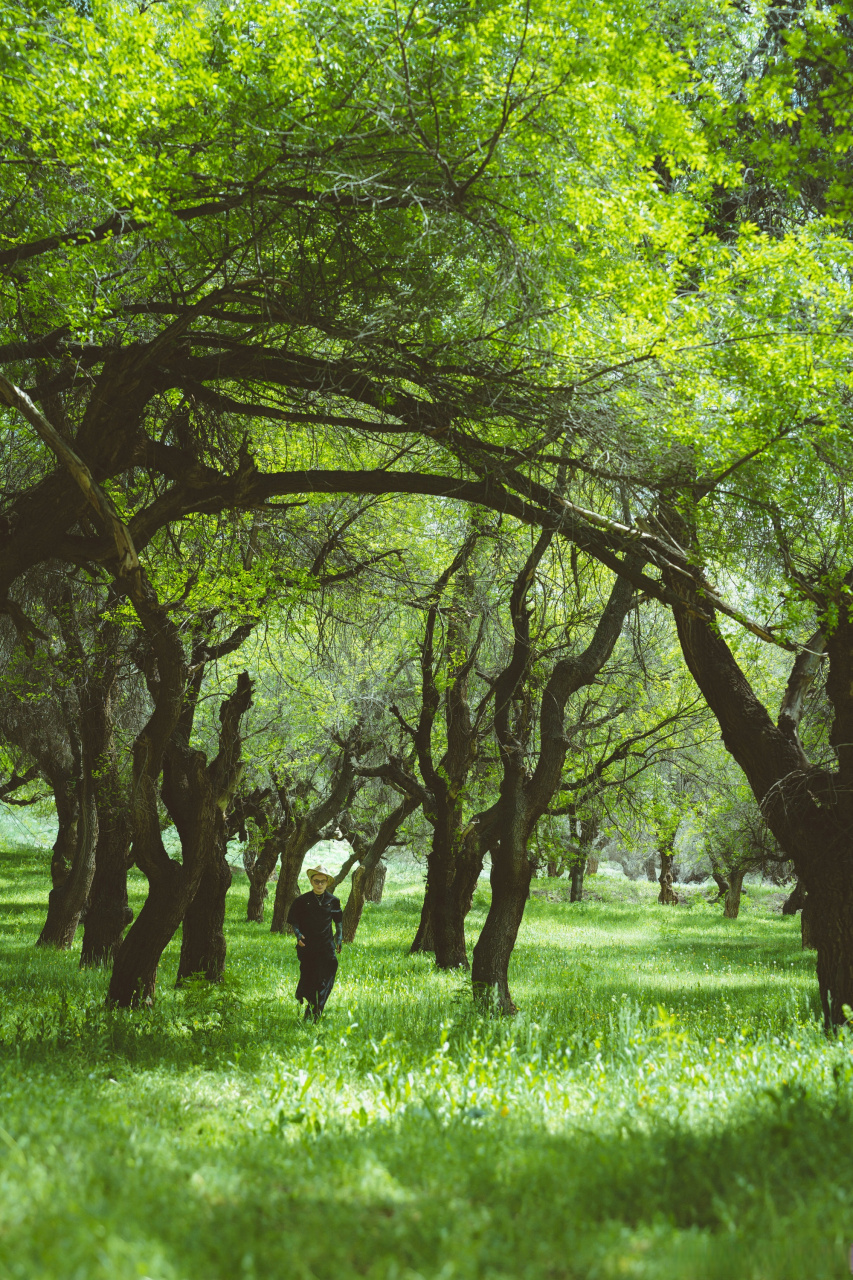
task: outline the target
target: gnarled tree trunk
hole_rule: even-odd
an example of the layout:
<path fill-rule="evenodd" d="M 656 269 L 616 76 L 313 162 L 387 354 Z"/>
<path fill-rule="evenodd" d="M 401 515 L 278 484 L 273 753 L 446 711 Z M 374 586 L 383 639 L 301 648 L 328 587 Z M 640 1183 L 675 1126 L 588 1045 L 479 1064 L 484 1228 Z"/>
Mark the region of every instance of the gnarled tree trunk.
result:
<path fill-rule="evenodd" d="M 518 1011 L 511 997 L 508 980 L 508 969 L 529 894 L 534 865 L 527 852 L 530 818 L 521 795 L 502 824 L 503 830 L 492 850 L 491 884 L 492 899 L 485 923 L 473 951 L 472 988 L 475 1000 L 484 1007 L 511 1015 Z"/>
<path fill-rule="evenodd" d="M 515 581 L 511 601 L 514 640 L 513 657 L 495 684 L 495 728 L 500 752 L 502 775 L 499 800 L 480 819 L 480 832 L 492 855 L 492 902 L 474 952 L 471 983 L 475 1000 L 482 1003 L 495 999 L 502 1013 L 516 1012 L 508 986 L 508 966 L 527 901 L 534 864 L 527 852 L 529 839 L 560 784 L 567 748 L 564 722 L 566 705 L 572 694 L 591 683 L 611 655 L 632 600 L 632 588 L 626 580 L 617 578 L 589 645 L 579 654 L 556 661 L 544 688 L 539 711 L 539 752 L 532 774 L 526 752 L 532 733 L 532 698 L 525 684 L 531 653 L 526 594 L 534 572 L 552 537 L 546 530 L 539 539 Z"/>
<path fill-rule="evenodd" d="M 203 753 L 190 749 L 183 735 L 173 734 L 167 745 L 163 783 L 163 797 L 181 838 L 182 862 L 171 860 L 163 847 L 157 819 L 155 779 L 149 766 L 145 729 L 135 745 L 135 846 L 149 880 L 149 897 L 116 953 L 108 1000 L 122 1007 L 135 1007 L 153 998 L 160 958 L 191 905 L 201 881 L 224 841 L 222 809 L 237 783 L 241 769 L 240 719 L 251 704 L 252 682 L 244 671 L 238 678 L 237 687 L 220 709 L 219 753 L 209 765 Z M 203 925 L 199 932 L 211 937 L 215 931 Z"/>
<path fill-rule="evenodd" d="M 387 872 L 387 865 L 380 860 L 369 874 L 365 876 L 364 893 L 365 901 L 376 905 L 381 904 Z"/>
<path fill-rule="evenodd" d="M 368 893 L 372 880 L 381 869 L 382 884 L 385 877 L 385 864 L 380 860 L 405 820 L 419 807 L 420 799 L 407 794 L 390 814 L 386 815 L 370 845 L 362 849 L 361 840 L 355 837 L 358 847 L 362 852 L 362 865 L 353 874 L 350 893 L 343 914 L 343 942 L 350 943 L 354 940 L 366 900 L 381 901 L 381 889 L 378 897 L 369 898 Z"/>
<path fill-rule="evenodd" d="M 729 887 L 725 898 L 724 917 L 728 919 L 736 919 L 739 913 L 743 881 L 745 872 L 740 869 L 735 869 L 730 872 Z"/>
<path fill-rule="evenodd" d="M 757 697 L 715 623 L 714 612 L 698 584 L 691 590 L 683 577 L 666 570 L 663 581 L 685 603 L 672 605 L 685 662 L 720 724 L 725 745 L 744 772 L 768 824 L 805 885 L 818 953 L 818 984 L 827 1028 L 845 1022 L 844 1008 L 853 1005 L 853 680 L 853 613 L 848 600 L 849 580 L 829 589 L 820 617 L 829 616 L 829 624 L 810 639 L 794 663 L 776 725 Z M 797 733 L 805 693 L 818 669 L 821 650 L 830 656 L 826 690 L 835 714 L 830 739 L 836 753 L 839 769 L 833 774 L 809 764 Z M 694 545 L 693 531 L 679 513 L 669 512 L 674 534 L 681 546 Z"/>
<path fill-rule="evenodd" d="M 134 915 L 128 904 L 127 881 L 130 853 L 131 831 L 127 808 L 119 805 L 107 809 L 99 802 L 98 807 L 99 822 L 94 871 L 85 918 L 80 967 L 110 965 L 124 932 L 132 921 Z"/>
<path fill-rule="evenodd" d="M 85 917 L 80 967 L 110 964 L 124 932 L 134 917 L 128 903 L 127 874 L 130 862 L 131 829 L 129 796 L 120 776 L 117 757 L 113 708 L 113 694 L 118 672 L 119 628 L 108 622 L 101 632 L 98 665 L 90 674 L 90 732 L 94 759 L 93 786 L 98 816 L 98 839 L 95 854 L 95 866 Z"/>
<path fill-rule="evenodd" d="M 439 969 L 469 968 L 465 931 L 465 925 L 483 862 L 483 853 L 477 829 L 470 826 L 463 834 L 453 820 L 460 815 L 452 813 L 446 815 L 450 820 L 436 824 L 430 856 L 426 891 L 420 926 L 410 951 L 434 949 L 436 965 Z M 432 948 L 425 944 L 432 941 Z"/>
<path fill-rule="evenodd" d="M 269 883 L 274 873 L 280 850 L 278 839 L 274 835 L 265 840 L 260 851 L 247 870 L 249 889 L 247 908 L 247 922 L 263 923 Z"/>
<path fill-rule="evenodd" d="M 226 942 L 224 928 L 227 893 L 232 881 L 232 872 L 226 858 L 226 844 L 224 824 L 221 819 L 216 823 L 213 856 L 207 861 L 196 892 L 183 917 L 182 941 L 176 985 L 192 974 L 203 974 L 209 981 L 220 982 L 224 974 L 226 954 Z"/>
<path fill-rule="evenodd" d="M 274 900 L 271 931 L 276 934 L 292 930 L 287 923 L 287 917 L 292 903 L 298 895 L 298 879 L 305 857 L 320 840 L 320 833 L 313 830 L 305 831 L 301 823 L 299 829 L 288 842 L 286 842 L 282 851 L 279 873 Z"/>
<path fill-rule="evenodd" d="M 676 905 L 679 899 L 673 888 L 673 875 L 672 870 L 675 856 L 670 852 L 662 851 L 660 855 L 660 873 L 659 877 L 660 891 L 658 897 L 658 903 L 666 905 Z"/>
<path fill-rule="evenodd" d="M 77 793 L 67 808 L 70 812 L 64 823 L 60 821 L 60 832 L 55 846 L 51 869 L 54 883 L 49 895 L 47 916 L 36 945 L 68 949 L 72 946 L 78 925 L 87 902 L 95 867 L 95 854 L 98 835 L 98 819 L 90 778 L 84 774 L 79 780 Z M 70 866 L 65 862 L 70 854 Z"/>

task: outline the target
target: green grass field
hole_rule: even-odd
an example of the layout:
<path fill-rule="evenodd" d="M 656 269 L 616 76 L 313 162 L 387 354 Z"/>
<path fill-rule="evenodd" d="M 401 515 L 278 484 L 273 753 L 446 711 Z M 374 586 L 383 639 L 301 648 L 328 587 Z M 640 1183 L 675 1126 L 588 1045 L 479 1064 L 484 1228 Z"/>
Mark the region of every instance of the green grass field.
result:
<path fill-rule="evenodd" d="M 474 1015 L 462 977 L 435 973 L 427 959 L 406 954 L 418 917 L 420 884 L 394 875 L 383 904 L 367 908 L 358 942 L 346 950 L 328 1015 L 317 1028 L 302 1025 L 293 996 L 296 964 L 292 942 L 244 922 L 245 882 L 237 878 L 230 897 L 228 981 L 173 991 L 177 946 L 166 953 L 156 1007 L 139 1014 L 104 1010 L 105 974 L 80 973 L 77 952 L 49 954 L 33 948 L 46 904 L 48 854 L 20 849 L 0 859 L 2 1002 L 0 1009 L 0 1275 L 28 1280 L 250 1280 L 254 1277 L 301 1280 L 450 1280 L 488 1277 L 685 1277 L 691 1280 L 819 1280 L 847 1276 L 853 1221 L 853 1038 L 828 1043 L 817 1028 L 813 954 L 801 952 L 797 920 L 783 919 L 770 895 L 754 888 L 738 921 L 729 922 L 695 895 L 689 907 L 660 908 L 652 886 L 599 877 L 588 883 L 596 899 L 577 906 L 556 900 L 561 886 L 539 880 L 517 949 L 510 981 L 522 1014 L 511 1022 Z M 488 904 L 484 886 L 469 920 L 472 942 Z"/>

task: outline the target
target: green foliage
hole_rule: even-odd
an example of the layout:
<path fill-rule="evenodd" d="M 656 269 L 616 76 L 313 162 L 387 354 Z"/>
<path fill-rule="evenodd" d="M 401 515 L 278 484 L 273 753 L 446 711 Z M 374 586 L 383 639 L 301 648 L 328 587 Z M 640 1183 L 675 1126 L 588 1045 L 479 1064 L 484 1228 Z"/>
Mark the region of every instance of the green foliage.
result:
<path fill-rule="evenodd" d="M 346 950 L 329 1014 L 317 1028 L 302 1026 L 292 998 L 296 967 L 290 943 L 242 922 L 245 889 L 235 884 L 229 906 L 231 980 L 221 988 L 169 990 L 176 948 L 165 956 L 157 1005 L 139 1016 L 103 1010 L 104 975 L 79 972 L 76 955 L 38 952 L 31 945 L 46 891 L 42 861 L 21 853 L 3 859 L 3 1007 L 0 1252 L 4 1274 L 34 1280 L 270 1276 L 455 1277 L 609 1276 L 828 1280 L 844 1267 L 853 1174 L 847 1136 L 853 1115 L 853 1057 L 848 1036 L 828 1043 L 818 1031 L 811 997 L 813 960 L 800 951 L 796 922 L 771 914 L 759 890 L 736 923 L 694 901 L 690 908 L 656 909 L 651 885 L 596 878 L 597 901 L 574 906 L 533 896 L 514 960 L 513 989 L 526 1011 L 513 1021 L 477 1016 L 459 995 L 457 979 L 404 952 L 417 920 L 418 886 L 399 871 L 381 907 L 367 907 L 358 943 Z M 486 903 L 480 890 L 471 922 L 476 932 Z"/>

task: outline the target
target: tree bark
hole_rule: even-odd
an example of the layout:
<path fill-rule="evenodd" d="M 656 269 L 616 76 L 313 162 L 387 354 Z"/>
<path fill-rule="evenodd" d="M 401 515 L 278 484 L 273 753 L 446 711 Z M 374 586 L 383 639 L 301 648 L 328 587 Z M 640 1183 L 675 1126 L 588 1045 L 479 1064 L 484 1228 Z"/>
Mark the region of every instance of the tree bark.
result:
<path fill-rule="evenodd" d="M 364 867 L 357 867 L 352 874 L 350 893 L 343 911 L 342 938 L 344 943 L 350 943 L 354 941 L 365 903 L 364 883 L 366 876 Z"/>
<path fill-rule="evenodd" d="M 57 837 L 53 845 L 50 869 L 52 888 L 58 888 L 64 883 L 72 867 L 78 843 L 79 809 L 79 798 L 75 778 L 63 775 L 51 777 L 58 825 Z"/>
<path fill-rule="evenodd" d="M 215 852 L 205 867 L 195 894 L 183 917 L 182 943 L 176 985 L 180 986 L 185 978 L 194 974 L 203 974 L 209 981 L 220 982 L 224 974 L 226 954 L 226 941 L 224 927 L 227 892 L 232 882 L 232 871 L 226 859 L 226 842 L 224 825 L 221 819 L 216 823 Z"/>
<path fill-rule="evenodd" d="M 459 815 L 451 810 L 436 822 L 430 854 L 426 890 L 420 925 L 410 952 L 434 950 L 436 967 L 440 969 L 469 968 L 465 931 L 465 922 L 471 907 L 484 856 L 477 828 L 471 824 L 463 834 L 455 824 Z"/>
<path fill-rule="evenodd" d="M 844 1008 L 853 1005 L 853 750 L 853 612 L 848 605 L 845 582 L 832 589 L 820 610 L 831 615 L 833 626 L 825 628 L 829 669 L 826 688 L 835 715 L 829 740 L 837 752 L 838 770 L 834 773 L 809 765 L 798 736 L 799 691 L 812 677 L 813 662 L 798 658 L 791 673 L 777 726 L 743 674 L 716 623 L 713 610 L 701 593 L 702 582 L 693 590 L 667 571 L 663 580 L 685 600 L 672 606 L 682 651 L 689 668 L 720 725 L 725 746 L 742 769 L 769 826 L 785 853 L 790 856 L 811 902 L 811 923 L 818 953 L 818 982 L 826 1028 L 846 1022 Z M 682 546 L 693 542 L 690 529 L 674 515 L 675 534 Z"/>
<path fill-rule="evenodd" d="M 729 888 L 725 898 L 724 917 L 728 919 L 737 919 L 739 912 L 741 899 L 742 887 L 745 871 L 740 869 L 735 869 L 730 872 Z"/>
<path fill-rule="evenodd" d="M 475 1001 L 483 1007 L 508 1015 L 516 1014 L 517 1010 L 510 993 L 508 978 L 508 969 L 529 894 L 534 865 L 527 853 L 529 816 L 522 801 L 515 808 L 511 822 L 505 823 L 500 839 L 492 849 L 491 887 L 492 897 L 486 920 L 473 952 L 472 987 Z"/>
<path fill-rule="evenodd" d="M 98 803 L 99 824 L 94 873 L 85 918 L 80 967 L 107 966 L 111 964 L 124 932 L 133 920 L 133 913 L 128 904 L 127 878 L 130 856 L 131 831 L 126 807 L 119 804 L 108 808 L 102 803 Z"/>
<path fill-rule="evenodd" d="M 410 948 L 410 954 L 427 953 L 433 953 L 435 949 L 434 939 L 430 914 L 430 903 L 428 882 L 427 878 L 419 923 L 414 939 Z"/>
<path fill-rule="evenodd" d="M 87 905 L 94 873 L 98 832 L 95 779 L 110 737 L 109 693 L 114 679 L 112 653 L 107 658 L 107 674 L 93 667 L 84 649 L 76 617 L 71 587 L 67 583 L 62 602 L 56 613 L 79 710 L 77 723 L 69 723 L 69 735 L 75 775 L 73 780 L 66 778 L 55 791 L 65 797 L 66 788 L 74 787 L 73 800 L 68 796 L 76 815 L 76 823 L 72 820 L 73 835 L 64 846 L 57 841 L 64 854 L 71 843 L 73 850 L 67 874 L 62 874 L 61 854 L 55 848 L 52 869 L 54 885 L 49 897 L 47 917 L 37 944 L 67 949 L 71 946 L 82 914 Z M 105 640 L 103 630 L 98 640 Z M 117 640 L 117 633 L 113 638 L 113 648 Z"/>
<path fill-rule="evenodd" d="M 90 673 L 90 726 L 95 762 L 93 786 L 98 817 L 98 838 L 95 854 L 95 866 L 85 917 L 80 967 L 110 965 L 124 932 L 133 919 L 127 896 L 127 873 L 130 863 L 131 826 L 129 797 L 120 777 L 115 738 L 113 697 L 119 666 L 120 630 L 116 624 L 108 623 L 101 629 L 98 646 L 99 656 Z"/>
<path fill-rule="evenodd" d="M 466 565 L 482 533 L 475 516 L 464 544 L 434 586 L 421 649 L 421 711 L 416 729 L 410 730 L 424 787 L 424 811 L 433 828 L 421 921 L 411 952 L 434 950 L 436 966 L 441 969 L 469 968 L 464 921 L 469 911 L 483 857 L 478 833 L 465 823 L 465 787 L 480 745 L 468 700 L 468 680 L 484 635 L 482 621 L 476 638 L 471 637 L 471 620 L 475 612 L 472 581 Z M 436 678 L 435 628 L 440 616 L 445 621 L 446 637 L 443 656 L 444 673 L 443 690 Z M 433 727 L 443 702 L 446 747 L 437 763 L 433 753 Z M 452 601 L 442 607 L 442 596 L 452 578 L 461 571 L 461 582 Z"/>
<path fill-rule="evenodd" d="M 808 949 L 812 950 L 816 950 L 815 927 L 813 916 L 813 910 L 808 895 L 805 895 L 802 908 L 801 919 L 801 948 L 804 950 Z"/>
<path fill-rule="evenodd" d="M 371 844 L 364 849 L 361 838 L 354 833 L 355 846 L 362 852 L 362 864 L 353 874 L 350 893 L 343 913 L 343 942 L 350 943 L 354 940 L 366 900 L 377 902 L 381 901 L 381 891 L 371 899 L 368 895 L 372 880 L 380 870 L 383 885 L 385 877 L 385 865 L 381 860 L 403 823 L 421 804 L 420 798 L 407 793 L 399 803 L 383 820 Z"/>
<path fill-rule="evenodd" d="M 586 863 L 586 859 L 580 858 L 572 863 L 571 870 L 571 878 L 570 901 L 572 903 L 581 901 L 583 897 L 583 886 Z"/>
<path fill-rule="evenodd" d="M 123 1007 L 136 1007 L 153 999 L 159 962 L 163 951 L 184 918 L 222 839 L 222 812 L 239 779 L 242 767 L 240 719 L 251 704 L 252 682 L 244 671 L 238 678 L 236 689 L 220 708 L 219 753 L 209 765 L 203 753 L 190 749 L 183 737 L 173 732 L 165 747 L 163 797 L 181 838 L 182 863 L 171 860 L 163 847 L 157 819 L 156 794 L 145 740 L 151 721 L 135 743 L 135 847 L 144 859 L 143 868 L 149 879 L 149 896 L 116 954 L 108 997 L 110 1003 Z"/>
<path fill-rule="evenodd" d="M 319 841 L 319 839 L 293 840 L 283 847 L 274 900 L 271 933 L 283 933 L 288 928 L 287 917 L 291 906 L 298 894 L 298 879 L 305 856 Z"/>
<path fill-rule="evenodd" d="M 387 872 L 387 865 L 380 860 L 373 869 L 372 874 L 366 875 L 364 889 L 365 901 L 376 905 L 381 904 Z"/>
<path fill-rule="evenodd" d="M 244 859 L 249 885 L 249 891 L 247 909 L 247 921 L 253 923 L 263 923 L 269 883 L 274 873 L 280 850 L 280 840 L 276 832 L 265 839 L 257 856 L 248 864 Z"/>
<path fill-rule="evenodd" d="M 672 870 L 675 856 L 670 852 L 662 851 L 660 855 L 660 873 L 659 877 L 660 891 L 658 897 L 658 903 L 668 905 L 674 905 L 678 903 L 678 897 L 673 888 L 673 877 Z"/>
<path fill-rule="evenodd" d="M 108 1003 L 115 1007 L 134 1008 L 153 1003 L 159 963 L 163 952 L 177 931 L 196 886 L 180 864 L 169 859 L 169 865 L 150 884 L 145 903 L 116 952 L 109 986 Z"/>
<path fill-rule="evenodd" d="M 708 855 L 712 870 L 712 876 L 717 886 L 718 890 L 717 896 L 713 901 L 717 902 L 725 898 L 729 891 L 729 882 L 722 873 L 720 869 L 720 864 L 715 854 L 709 851 Z"/>
<path fill-rule="evenodd" d="M 542 556 L 552 537 L 543 532 L 514 583 L 510 606 L 514 633 L 513 656 L 495 684 L 495 730 L 500 752 L 502 775 L 498 802 L 480 818 L 481 837 L 492 853 L 492 902 L 474 952 L 471 987 L 477 1003 L 495 1001 L 501 1012 L 515 1013 L 508 983 L 508 966 L 529 893 L 534 864 L 527 851 L 528 841 L 559 786 L 567 750 L 564 724 L 566 703 L 575 692 L 591 683 L 612 654 L 633 597 L 629 582 L 617 577 L 589 645 L 579 654 L 557 660 L 543 689 L 539 713 L 539 753 L 531 775 L 525 753 L 531 735 L 533 699 L 525 685 L 531 654 L 527 590 Z"/>
<path fill-rule="evenodd" d="M 79 793 L 73 804 L 74 817 L 66 826 L 55 846 L 52 867 L 54 885 L 49 894 L 47 916 L 37 942 L 37 946 L 51 946 L 61 949 L 70 949 L 87 902 L 95 867 L 95 853 L 98 835 L 98 821 L 90 777 L 83 775 L 79 781 Z M 69 851 L 71 855 L 71 864 L 63 876 L 62 869 Z"/>

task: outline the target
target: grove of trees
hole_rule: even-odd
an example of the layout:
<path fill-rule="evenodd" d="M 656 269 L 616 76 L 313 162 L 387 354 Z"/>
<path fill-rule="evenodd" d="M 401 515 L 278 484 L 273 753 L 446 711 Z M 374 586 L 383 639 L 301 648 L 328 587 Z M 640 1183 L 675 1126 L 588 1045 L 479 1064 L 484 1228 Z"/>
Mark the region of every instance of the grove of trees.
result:
<path fill-rule="evenodd" d="M 182 930 L 179 976 L 223 977 L 229 840 L 240 840 L 257 926 L 278 867 L 268 924 L 281 933 L 305 855 L 338 832 L 356 858 L 347 940 L 388 850 L 403 845 L 425 861 L 425 898 L 413 949 L 433 953 L 439 968 L 469 968 L 473 998 L 513 1013 L 509 965 L 536 870 L 568 870 L 578 894 L 595 840 L 644 841 L 657 857 L 665 903 L 678 831 L 702 832 L 732 915 L 748 870 L 796 877 L 806 910 L 827 1028 L 847 1021 L 853 1001 L 853 573 L 850 319 L 852 70 L 847 10 L 835 4 L 706 6 L 464 3 L 356 4 L 94 0 L 93 5 L 6 5 L 0 33 L 3 163 L 0 167 L 0 432 L 0 749 L 3 803 L 53 796 L 58 828 L 40 945 L 68 948 L 82 927 L 81 964 L 110 966 L 109 1002 L 125 1008 L 152 1001 L 163 949 Z M 492 895 L 484 926 L 469 958 L 464 921 L 487 863 Z M 131 865 L 148 879 L 148 900 L 133 920 L 126 889 Z"/>

